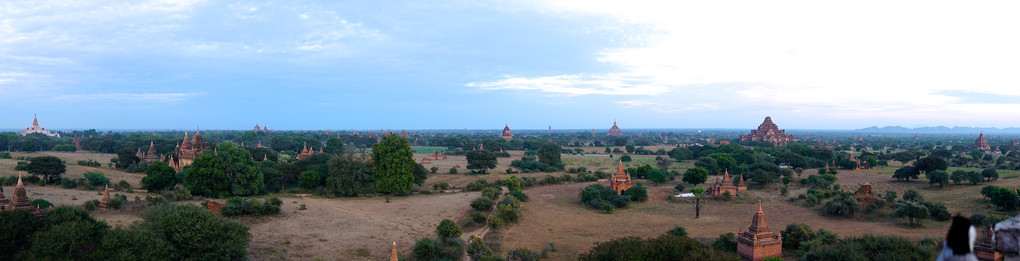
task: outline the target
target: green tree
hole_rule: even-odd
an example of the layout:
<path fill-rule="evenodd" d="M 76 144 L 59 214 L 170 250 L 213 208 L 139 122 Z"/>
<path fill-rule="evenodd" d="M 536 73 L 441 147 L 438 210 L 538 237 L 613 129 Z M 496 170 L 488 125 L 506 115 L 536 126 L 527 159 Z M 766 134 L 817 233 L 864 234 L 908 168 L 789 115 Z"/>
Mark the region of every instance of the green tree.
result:
<path fill-rule="evenodd" d="M 86 248 L 97 243 L 108 226 L 102 222 L 71 221 L 55 225 L 46 230 L 38 232 L 32 236 L 31 251 L 35 258 L 47 260 L 80 259 L 85 252 Z"/>
<path fill-rule="evenodd" d="M 825 204 L 824 209 L 825 212 L 830 215 L 839 216 L 849 218 L 851 218 L 855 216 L 857 212 L 859 212 L 861 208 L 861 204 L 850 194 L 843 194 L 838 198 L 830 201 Z"/>
<path fill-rule="evenodd" d="M 441 240 L 446 241 L 459 238 L 462 233 L 461 228 L 452 221 L 448 219 L 444 219 L 437 227 L 437 234 Z"/>
<path fill-rule="evenodd" d="M 330 138 L 326 141 L 326 145 L 323 149 L 324 152 L 327 153 L 335 155 L 339 155 L 343 153 L 344 151 L 344 145 L 342 140 L 334 137 L 335 138 Z"/>
<path fill-rule="evenodd" d="M 934 260 L 933 250 L 924 250 L 920 245 L 903 238 L 891 236 L 879 236 L 865 235 L 861 237 L 853 237 L 843 239 L 831 244 L 820 245 L 812 248 L 804 253 L 801 260 Z"/>
<path fill-rule="evenodd" d="M 126 169 L 132 165 L 137 163 L 142 160 L 136 156 L 136 152 L 129 148 L 123 148 L 117 151 L 116 164 L 117 169 Z"/>
<path fill-rule="evenodd" d="M 473 150 L 466 153 L 466 158 L 468 163 L 467 168 L 471 170 L 476 173 L 486 173 L 490 169 L 495 168 L 498 161 L 495 154 L 491 152 L 484 150 Z"/>
<path fill-rule="evenodd" d="M 792 223 L 787 225 L 786 229 L 781 232 L 783 240 L 783 248 L 795 250 L 799 249 L 801 244 L 810 241 L 815 237 L 815 233 L 809 225 L 798 223 Z"/>
<path fill-rule="evenodd" d="M 415 168 L 413 172 L 414 179 L 413 183 L 419 186 L 422 186 L 427 179 L 429 171 L 426 169 L 424 165 L 420 163 L 416 163 Z"/>
<path fill-rule="evenodd" d="M 736 252 L 737 248 L 736 235 L 732 233 L 724 233 L 726 234 L 721 234 L 718 238 L 711 243 L 711 247 L 716 250 L 729 253 Z"/>
<path fill-rule="evenodd" d="M 326 179 L 326 190 L 336 195 L 345 196 L 357 196 L 365 188 L 370 186 L 372 182 L 371 178 L 373 174 L 373 166 L 366 162 L 365 158 L 353 153 L 344 153 L 330 159 L 327 163 L 328 169 L 328 175 Z"/>
<path fill-rule="evenodd" d="M 313 189 L 318 187 L 320 183 L 320 179 L 316 171 L 309 170 L 301 173 L 299 177 L 299 185 L 306 189 Z"/>
<path fill-rule="evenodd" d="M 999 177 L 999 175 L 995 169 L 986 169 L 981 172 L 981 174 L 986 180 L 987 181 L 997 180 Z"/>
<path fill-rule="evenodd" d="M 59 158 L 52 156 L 41 156 L 32 158 L 28 164 L 26 169 L 29 174 L 36 175 L 42 175 L 46 183 L 52 183 L 58 180 L 62 174 L 66 172 L 66 167 L 63 162 Z"/>
<path fill-rule="evenodd" d="M 968 180 L 969 177 L 967 171 L 963 170 L 955 170 L 949 177 L 955 185 L 959 185 L 962 181 L 967 180 Z"/>
<path fill-rule="evenodd" d="M 149 230 L 141 229 L 133 229 L 129 230 L 119 229 L 114 229 L 106 232 L 97 246 L 95 252 L 90 259 L 99 260 L 178 260 L 180 257 L 176 249 L 160 235 Z"/>
<path fill-rule="evenodd" d="M 923 201 L 923 197 L 920 195 L 918 191 L 911 189 L 909 189 L 905 191 L 902 197 L 903 200 L 908 201 L 918 202 Z"/>
<path fill-rule="evenodd" d="M 15 255 L 25 249 L 31 246 L 31 235 L 37 232 L 41 225 L 40 220 L 33 214 L 26 210 L 15 210 L 13 211 L 0 211 L 0 242 L 4 242 L 0 246 L 0 259 L 7 260 L 15 260 Z"/>
<path fill-rule="evenodd" d="M 919 203 L 911 201 L 901 201 L 896 204 L 894 214 L 898 217 L 907 217 L 909 221 L 911 226 L 916 227 L 920 224 L 920 219 L 923 219 L 929 217 L 929 210 L 923 205 Z"/>
<path fill-rule="evenodd" d="M 540 255 L 536 252 L 526 248 L 519 248 L 517 249 L 511 250 L 507 252 L 506 261 L 540 261 Z"/>
<path fill-rule="evenodd" d="M 622 195 L 630 197 L 630 201 L 639 202 L 647 201 L 648 195 L 647 189 L 643 186 L 635 186 L 625 191 Z"/>
<path fill-rule="evenodd" d="M 485 244 L 481 237 L 477 237 L 472 235 L 469 240 L 466 251 L 468 255 L 472 261 L 476 261 L 480 260 L 484 257 L 489 256 L 493 254 L 492 250 L 487 246 Z"/>
<path fill-rule="evenodd" d="M 696 186 L 699 184 L 705 183 L 707 179 L 708 175 L 708 170 L 702 167 L 691 168 L 686 170 L 683 176 L 682 181 L 686 182 Z"/>
<path fill-rule="evenodd" d="M 251 239 L 248 227 L 243 224 L 223 218 L 217 217 L 211 212 L 203 208 L 193 205 L 160 204 L 150 208 L 141 214 L 143 220 L 135 227 L 151 231 L 159 235 L 172 245 L 178 251 L 177 255 L 184 260 L 238 260 L 246 258 L 247 246 Z"/>
<path fill-rule="evenodd" d="M 893 176 L 894 179 L 901 181 L 909 181 L 912 179 L 918 179 L 919 173 L 916 167 L 910 166 L 905 166 L 896 170 Z"/>
<path fill-rule="evenodd" d="M 372 157 L 375 168 L 373 175 L 374 186 L 379 193 L 390 194 L 406 194 L 410 193 L 414 182 L 414 176 L 415 162 L 412 151 L 407 140 L 394 134 L 390 133 L 383 136 L 380 142 L 372 146 Z"/>
<path fill-rule="evenodd" d="M 538 151 L 538 161 L 554 168 L 559 169 L 563 169 L 563 164 L 561 160 L 561 147 L 553 142 L 546 142 Z"/>
<path fill-rule="evenodd" d="M 175 174 L 176 174 L 175 170 L 166 163 L 161 161 L 157 161 L 147 166 L 146 171 L 146 175 L 141 182 L 143 187 L 152 192 L 157 192 L 161 190 L 173 188 L 176 184 Z"/>
<path fill-rule="evenodd" d="M 948 164 L 946 160 L 934 155 L 930 155 L 915 161 L 914 166 L 918 171 L 926 174 L 930 174 L 935 171 L 940 170 L 944 171 L 948 169 Z"/>
<path fill-rule="evenodd" d="M 968 171 L 967 174 L 967 180 L 971 182 L 973 186 L 981 182 L 984 182 L 984 179 L 980 172 L 972 171 Z"/>
<path fill-rule="evenodd" d="M 1015 209 L 1017 205 L 1018 194 L 1012 190 L 1006 188 L 996 187 L 992 195 L 992 200 L 993 204 L 1003 210 L 1007 211 L 1011 211 Z"/>
<path fill-rule="evenodd" d="M 927 175 L 929 179 L 929 184 L 939 184 L 939 188 L 943 188 L 945 185 L 949 183 L 950 179 L 949 174 L 942 170 L 936 170 L 929 173 Z"/>
<path fill-rule="evenodd" d="M 208 150 L 185 169 L 185 185 L 192 194 L 199 195 L 217 197 L 257 195 L 265 192 L 264 175 L 247 150 L 235 146 L 229 142 L 223 142 L 218 146 L 215 154 Z"/>
<path fill-rule="evenodd" d="M 691 191 L 696 197 L 696 202 L 695 206 L 696 212 L 696 218 L 700 218 L 700 209 L 702 209 L 702 205 L 700 204 L 700 200 L 702 196 L 704 196 L 706 189 L 703 187 L 697 186 L 693 188 L 692 187 Z"/>

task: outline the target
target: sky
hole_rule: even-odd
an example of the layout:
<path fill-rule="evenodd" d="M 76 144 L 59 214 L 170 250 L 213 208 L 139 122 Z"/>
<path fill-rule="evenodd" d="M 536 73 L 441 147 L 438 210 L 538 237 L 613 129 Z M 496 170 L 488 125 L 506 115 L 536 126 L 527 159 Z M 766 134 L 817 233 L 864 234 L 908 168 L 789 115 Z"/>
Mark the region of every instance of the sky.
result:
<path fill-rule="evenodd" d="M 12 0 L 0 4 L 0 129 L 19 129 L 30 124 L 34 113 L 47 129 L 251 129 L 256 123 L 274 130 L 417 129 L 501 129 L 505 123 L 513 129 L 608 129 L 615 119 L 621 128 L 755 128 L 766 115 L 786 129 L 854 129 L 872 126 L 931 126 L 1020 127 L 1020 39 L 1017 1 L 855 1 L 844 3 L 825 1 L 607 1 L 592 0 L 450 1 L 217 1 L 192 0 L 112 1 L 71 0 L 35 1 Z"/>

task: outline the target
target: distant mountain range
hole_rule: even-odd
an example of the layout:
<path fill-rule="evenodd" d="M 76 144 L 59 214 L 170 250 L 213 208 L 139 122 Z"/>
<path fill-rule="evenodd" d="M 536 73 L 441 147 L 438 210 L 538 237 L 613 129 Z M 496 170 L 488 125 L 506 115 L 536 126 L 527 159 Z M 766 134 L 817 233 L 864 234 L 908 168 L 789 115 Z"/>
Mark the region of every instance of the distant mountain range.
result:
<path fill-rule="evenodd" d="M 943 126 L 931 127 L 907 128 L 899 126 L 891 126 L 881 127 L 873 126 L 871 127 L 854 130 L 855 132 L 870 133 L 895 133 L 918 134 L 976 134 L 980 133 L 991 134 L 1020 134 L 1020 128 L 1010 127 L 1012 128 L 990 128 L 968 127 L 952 127 L 952 128 Z"/>

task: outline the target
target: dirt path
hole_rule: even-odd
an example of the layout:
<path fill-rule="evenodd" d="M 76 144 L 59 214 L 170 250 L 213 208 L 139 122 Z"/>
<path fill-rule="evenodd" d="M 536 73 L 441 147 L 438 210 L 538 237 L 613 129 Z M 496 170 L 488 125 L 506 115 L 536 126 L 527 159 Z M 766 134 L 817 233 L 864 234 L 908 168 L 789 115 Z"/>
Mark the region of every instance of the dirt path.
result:
<path fill-rule="evenodd" d="M 475 236 L 480 238 L 484 238 L 485 236 L 490 230 L 489 226 L 485 223 L 483 226 L 473 231 L 462 234 L 461 239 L 466 243 L 468 243 L 471 236 Z M 496 201 L 498 206 L 498 200 L 503 198 L 509 191 L 507 187 L 502 187 L 502 191 L 501 195 Z M 492 218 L 498 210 L 498 207 L 496 210 L 492 210 L 487 217 L 487 220 Z M 470 257 L 465 254 L 462 260 L 465 261 L 469 261 Z"/>

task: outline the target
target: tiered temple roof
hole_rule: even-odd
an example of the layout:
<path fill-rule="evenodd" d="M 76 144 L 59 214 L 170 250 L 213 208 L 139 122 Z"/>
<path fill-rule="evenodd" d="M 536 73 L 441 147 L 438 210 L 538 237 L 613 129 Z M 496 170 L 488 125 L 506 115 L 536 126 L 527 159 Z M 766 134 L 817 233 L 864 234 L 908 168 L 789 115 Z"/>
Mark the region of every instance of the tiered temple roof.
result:
<path fill-rule="evenodd" d="M 731 180 L 727 169 L 722 178 L 717 177 L 716 182 L 708 188 L 707 193 L 710 196 L 717 196 L 725 194 L 728 192 L 732 196 L 737 196 L 738 191 L 743 191 L 747 190 L 746 184 L 742 176 L 738 178 L 738 184 L 735 185 L 733 181 Z"/>
<path fill-rule="evenodd" d="M 773 123 L 771 117 L 767 116 L 763 122 L 759 126 L 756 130 L 752 130 L 749 135 L 740 135 L 740 139 L 742 142 L 753 141 L 769 142 L 777 145 L 781 145 L 790 142 L 796 141 L 796 138 L 792 135 L 785 134 L 785 130 L 779 129 L 777 125 Z"/>
<path fill-rule="evenodd" d="M 769 257 L 782 256 L 782 237 L 778 231 L 772 231 L 768 226 L 766 218 L 762 208 L 761 202 L 759 202 L 757 211 L 752 220 L 751 226 L 737 236 L 737 241 L 738 245 L 737 252 L 741 259 L 749 261 L 759 261 Z"/>
<path fill-rule="evenodd" d="M 976 140 L 973 146 L 978 149 L 987 151 L 992 149 L 991 148 L 986 139 L 983 135 L 983 133 L 982 132 Z"/>
<path fill-rule="evenodd" d="M 509 128 L 507 123 L 504 128 L 501 134 L 500 138 L 509 141 L 513 139 L 513 134 Z"/>
<path fill-rule="evenodd" d="M 633 187 L 631 176 L 625 172 L 621 159 L 618 164 L 616 172 L 611 175 L 610 180 L 610 187 L 614 190 L 621 194 L 625 191 Z"/>
<path fill-rule="evenodd" d="M 31 126 L 25 127 L 27 128 L 19 133 L 22 136 L 26 136 L 30 134 L 34 134 L 36 133 L 41 134 L 52 137 L 60 137 L 59 133 L 52 133 L 46 130 L 45 127 L 41 126 L 38 121 L 36 116 L 34 116 L 33 122 Z"/>
<path fill-rule="evenodd" d="M 607 135 L 613 136 L 618 135 L 624 135 L 621 130 L 617 125 L 615 119 L 613 125 L 607 133 Z"/>

